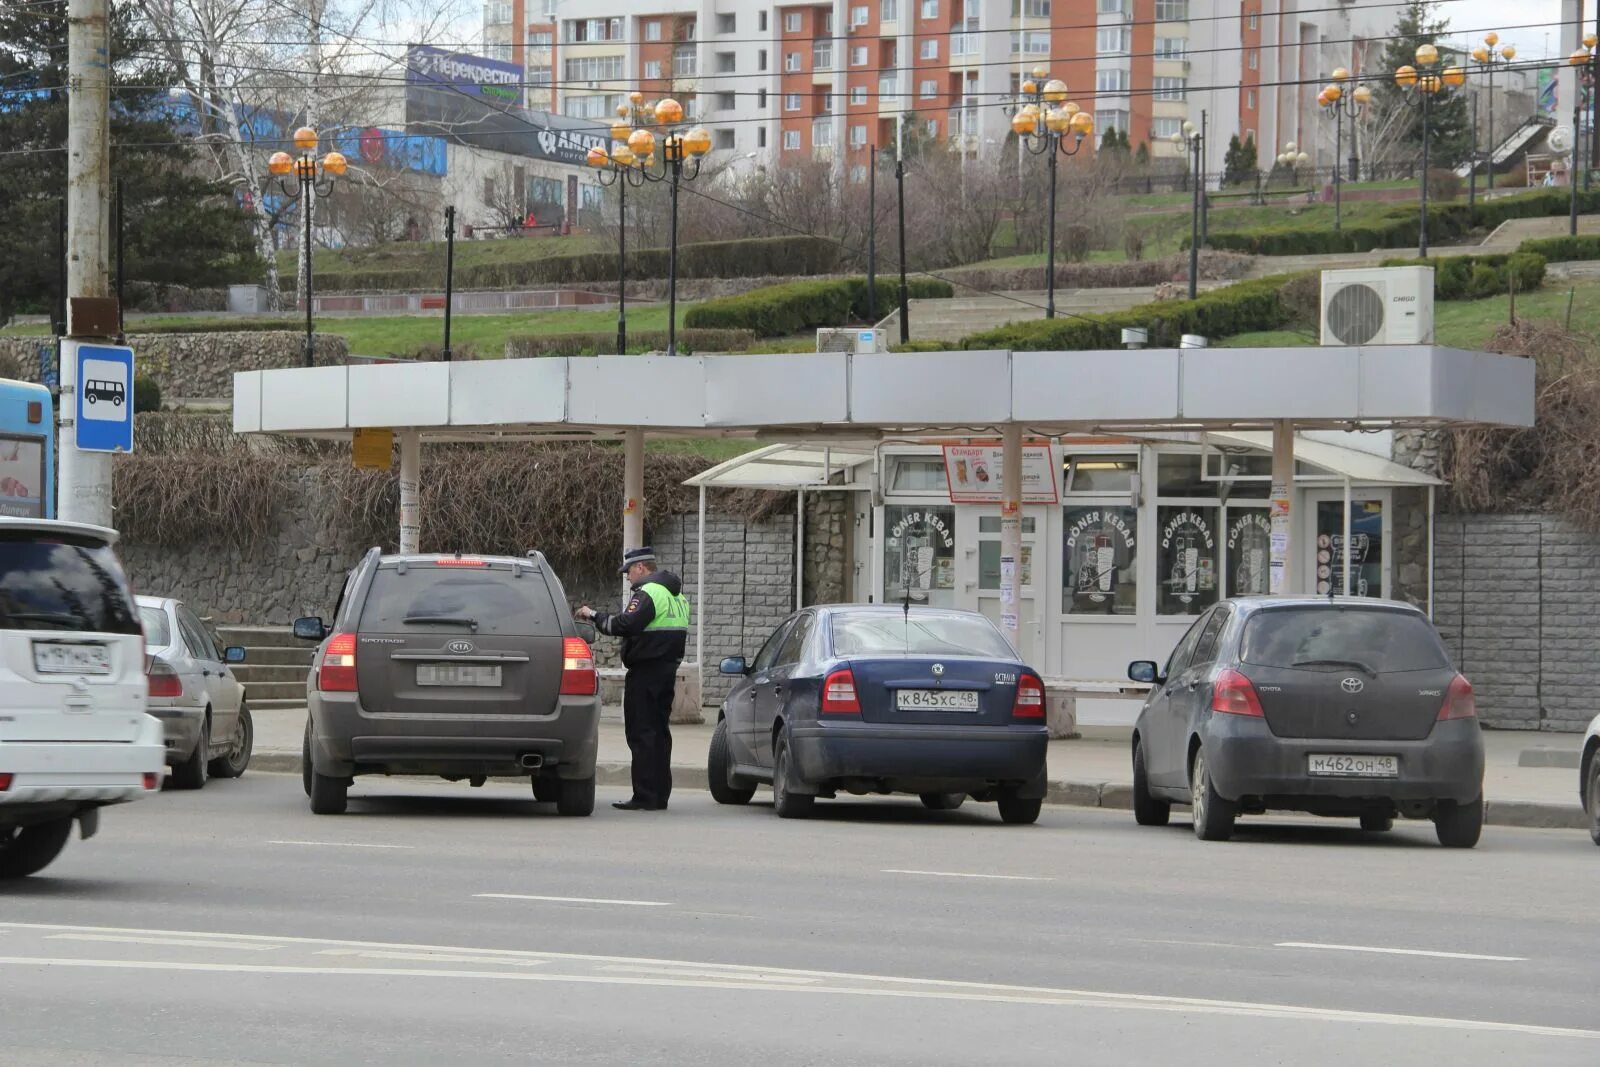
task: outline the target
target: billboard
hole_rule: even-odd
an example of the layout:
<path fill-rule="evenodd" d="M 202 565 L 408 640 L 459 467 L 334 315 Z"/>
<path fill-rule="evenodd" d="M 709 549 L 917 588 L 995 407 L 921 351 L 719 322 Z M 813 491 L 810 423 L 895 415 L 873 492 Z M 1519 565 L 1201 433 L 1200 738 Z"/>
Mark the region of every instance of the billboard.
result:
<path fill-rule="evenodd" d="M 1554 70 L 1544 67 L 1537 70 L 1538 101 L 1537 106 L 1538 114 L 1552 121 L 1558 120 L 1559 90 Z"/>
<path fill-rule="evenodd" d="M 435 134 L 457 144 L 575 166 L 584 166 L 588 149 L 596 145 L 604 147 L 610 144 L 609 127 L 589 120 L 575 119 L 542 111 L 505 107 L 486 98 L 465 96 L 439 83 L 420 82 L 407 86 L 406 115 L 408 129 Z"/>
<path fill-rule="evenodd" d="M 413 45 L 407 50 L 407 85 L 436 84 L 466 95 L 502 104 L 520 106 L 523 101 L 522 83 L 525 79 L 522 68 L 514 64 L 423 45 Z"/>
<path fill-rule="evenodd" d="M 34 518 L 45 516 L 45 459 L 44 438 L 34 436 L 6 434 L 0 436 L 0 516 Z"/>

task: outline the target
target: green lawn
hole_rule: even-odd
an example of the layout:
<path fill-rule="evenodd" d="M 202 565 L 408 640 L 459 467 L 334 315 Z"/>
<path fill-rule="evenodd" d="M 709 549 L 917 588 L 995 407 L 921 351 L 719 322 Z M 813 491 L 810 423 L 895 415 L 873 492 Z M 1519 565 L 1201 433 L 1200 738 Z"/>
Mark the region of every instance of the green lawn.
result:
<path fill-rule="evenodd" d="M 455 266 L 459 269 L 480 264 L 522 262 L 562 255 L 580 254 L 611 249 L 611 243 L 596 235 L 572 235 L 564 237 L 539 236 L 490 240 L 469 240 L 458 238 L 455 244 Z M 441 242 L 393 242 L 379 246 L 338 249 L 316 249 L 313 259 L 314 272 L 358 269 L 437 269 L 442 287 L 446 254 L 445 243 Z M 295 276 L 298 269 L 298 253 L 293 249 L 278 253 L 280 274 L 287 277 Z"/>
<path fill-rule="evenodd" d="M 600 310 L 560 310 L 501 315 L 457 315 L 452 318 L 452 347 L 474 346 L 480 357 L 499 357 L 503 352 L 506 340 L 513 335 L 540 335 L 577 332 L 615 333 L 617 313 L 614 307 Z M 429 316 L 371 316 L 319 319 L 317 330 L 345 336 L 353 354 L 373 356 L 407 354 L 424 345 L 442 343 L 443 316 Z M 668 321 L 665 305 L 646 305 L 627 309 L 627 325 L 630 331 L 664 330 Z M 688 306 L 681 303 L 677 312 L 680 328 Z"/>

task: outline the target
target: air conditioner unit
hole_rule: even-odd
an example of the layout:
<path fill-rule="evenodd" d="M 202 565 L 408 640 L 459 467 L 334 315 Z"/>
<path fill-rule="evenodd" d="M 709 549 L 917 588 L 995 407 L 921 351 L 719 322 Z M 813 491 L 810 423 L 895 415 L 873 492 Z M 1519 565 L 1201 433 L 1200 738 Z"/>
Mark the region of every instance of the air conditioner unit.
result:
<path fill-rule="evenodd" d="M 1430 344 L 1434 342 L 1433 298 L 1434 268 L 1421 266 L 1372 269 L 1330 270 L 1321 273 L 1321 345 Z"/>
<path fill-rule="evenodd" d="M 817 352 L 840 352 L 860 354 L 887 351 L 887 331 L 869 328 L 822 328 L 817 331 Z"/>

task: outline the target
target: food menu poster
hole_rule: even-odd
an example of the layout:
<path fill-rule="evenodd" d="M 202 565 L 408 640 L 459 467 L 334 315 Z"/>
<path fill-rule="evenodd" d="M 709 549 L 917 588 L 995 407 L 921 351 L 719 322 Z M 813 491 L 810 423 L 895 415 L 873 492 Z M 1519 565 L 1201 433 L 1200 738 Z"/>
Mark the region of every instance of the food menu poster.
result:
<path fill-rule="evenodd" d="M 951 503 L 959 504 L 1002 503 L 1003 447 L 980 445 L 946 445 L 943 450 Z M 1031 504 L 1059 502 L 1054 471 L 1049 445 L 1023 446 L 1022 465 L 1022 502 Z"/>

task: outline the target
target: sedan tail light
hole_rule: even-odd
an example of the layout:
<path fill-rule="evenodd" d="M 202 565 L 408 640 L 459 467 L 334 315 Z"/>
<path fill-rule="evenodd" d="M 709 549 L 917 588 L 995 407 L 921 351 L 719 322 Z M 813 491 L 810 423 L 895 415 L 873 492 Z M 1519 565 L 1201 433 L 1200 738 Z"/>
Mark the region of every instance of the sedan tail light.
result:
<path fill-rule="evenodd" d="M 356 653 L 356 636 L 352 633 L 337 633 L 329 640 L 318 671 L 317 683 L 320 692 L 358 692 Z"/>
<path fill-rule="evenodd" d="M 147 670 L 147 679 L 148 695 L 153 698 L 180 698 L 184 693 L 182 679 L 170 665 L 160 660 L 152 659 Z"/>
<path fill-rule="evenodd" d="M 1018 681 L 1011 715 L 1015 719 L 1044 719 L 1046 703 L 1044 686 L 1041 679 L 1031 674 L 1022 674 Z"/>
<path fill-rule="evenodd" d="M 1214 712 L 1254 717 L 1265 717 L 1254 685 L 1247 677 L 1232 669 L 1223 669 L 1214 681 L 1211 709 Z"/>
<path fill-rule="evenodd" d="M 563 640 L 563 666 L 560 688 L 560 695 L 593 696 L 598 690 L 598 677 L 592 651 L 587 643 L 580 638 L 568 637 Z"/>
<path fill-rule="evenodd" d="M 14 775 L 10 773 L 0 773 L 0 793 L 9 789 L 14 778 Z"/>
<path fill-rule="evenodd" d="M 1475 698 L 1472 686 L 1464 676 L 1457 674 L 1448 688 L 1436 720 L 1443 721 L 1476 718 Z"/>
<path fill-rule="evenodd" d="M 820 706 L 821 713 L 840 715 L 861 715 L 861 708 L 853 672 L 848 668 L 841 668 L 833 671 L 827 675 L 824 681 Z"/>

